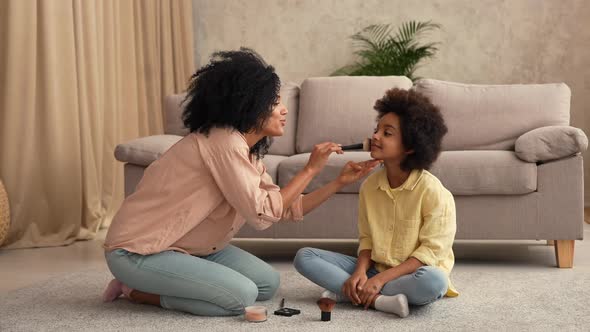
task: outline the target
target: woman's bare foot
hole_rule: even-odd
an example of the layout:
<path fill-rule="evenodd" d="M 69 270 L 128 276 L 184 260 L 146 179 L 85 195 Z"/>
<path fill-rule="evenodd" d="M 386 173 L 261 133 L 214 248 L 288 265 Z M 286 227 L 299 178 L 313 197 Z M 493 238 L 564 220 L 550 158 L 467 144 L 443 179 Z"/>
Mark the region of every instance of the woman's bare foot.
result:
<path fill-rule="evenodd" d="M 111 302 L 113 301 L 122 295 L 123 295 L 123 287 L 124 285 L 119 281 L 116 279 L 114 279 L 110 281 L 108 285 L 104 291 L 102 296 L 103 302 Z"/>
<path fill-rule="evenodd" d="M 145 293 L 131 288 L 122 283 L 116 279 L 112 279 L 108 285 L 103 294 L 103 302 L 111 302 L 113 301 L 122 295 L 124 295 L 133 302 L 141 304 L 149 304 L 153 305 L 160 306 L 160 296 L 156 294 Z"/>

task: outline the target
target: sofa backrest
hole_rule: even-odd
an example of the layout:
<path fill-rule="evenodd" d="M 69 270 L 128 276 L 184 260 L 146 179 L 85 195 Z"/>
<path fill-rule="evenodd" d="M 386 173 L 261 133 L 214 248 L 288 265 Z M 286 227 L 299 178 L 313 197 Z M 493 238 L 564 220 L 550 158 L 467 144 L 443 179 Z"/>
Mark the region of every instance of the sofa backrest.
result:
<path fill-rule="evenodd" d="M 187 135 L 189 131 L 184 125 L 182 118 L 182 113 L 184 108 L 182 104 L 186 96 L 186 93 L 182 93 L 180 94 L 170 95 L 164 97 L 163 107 L 164 117 L 164 133 L 166 134 L 183 136 Z"/>
<path fill-rule="evenodd" d="M 409 90 L 412 86 L 412 81 L 406 77 L 400 76 L 369 77 L 361 76 L 342 76 L 340 77 L 326 77 L 310 78 L 303 81 L 300 91 L 298 125 L 297 130 L 296 149 L 298 153 L 310 152 L 316 144 L 326 141 L 331 141 L 345 145 L 359 143 L 364 139 L 371 136 L 376 123 L 377 112 L 372 108 L 377 100 L 382 98 L 387 90 L 395 87 Z"/>
<path fill-rule="evenodd" d="M 295 136 L 297 128 L 297 118 L 299 99 L 299 86 L 294 83 L 286 83 L 282 85 L 280 92 L 282 103 L 288 108 L 289 112 L 287 116 L 287 125 L 283 136 L 275 138 L 269 150 L 269 154 L 280 155 L 285 155 L 289 156 L 295 154 Z M 165 134 L 184 136 L 190 132 L 184 126 L 182 119 L 182 113 L 184 108 L 182 104 L 187 94 L 185 93 L 165 96 L 163 104 L 164 120 L 164 130 Z"/>
<path fill-rule="evenodd" d="M 549 84 L 509 85 L 484 85 L 464 84 L 427 79 L 416 81 L 413 89 L 429 97 L 432 102 L 440 108 L 448 128 L 448 132 L 443 140 L 443 150 L 514 150 L 514 143 L 519 136 L 529 131 L 543 126 L 560 125 L 569 125 L 570 115 L 570 101 L 571 93 L 569 87 L 565 83 Z"/>
<path fill-rule="evenodd" d="M 298 84 L 288 82 L 282 85 L 280 92 L 282 103 L 288 108 L 287 123 L 285 127 L 283 136 L 274 138 L 271 146 L 269 150 L 269 154 L 290 156 L 295 154 L 295 144 L 298 118 L 299 102 L 299 96 L 300 90 Z"/>

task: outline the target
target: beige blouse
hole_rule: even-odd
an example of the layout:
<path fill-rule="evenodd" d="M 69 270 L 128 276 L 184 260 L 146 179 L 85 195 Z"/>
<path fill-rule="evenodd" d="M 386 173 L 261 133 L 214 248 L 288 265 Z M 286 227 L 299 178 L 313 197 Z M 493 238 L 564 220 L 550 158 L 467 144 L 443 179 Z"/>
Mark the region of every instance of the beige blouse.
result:
<path fill-rule="evenodd" d="M 273 183 L 262 162 L 250 156 L 246 139 L 241 133 L 229 129 L 215 128 L 210 131 L 209 138 L 202 134 L 192 133 L 183 138 L 147 168 L 134 193 L 126 198 L 109 228 L 104 247 L 108 251 L 120 248 L 143 255 L 153 254 L 168 250 L 173 250 L 199 256 L 207 255 L 222 250 L 246 222 L 258 230 L 265 229 L 282 219 L 303 221 L 302 200 L 303 195 L 299 196 L 291 206 L 284 210 L 279 187 Z"/>

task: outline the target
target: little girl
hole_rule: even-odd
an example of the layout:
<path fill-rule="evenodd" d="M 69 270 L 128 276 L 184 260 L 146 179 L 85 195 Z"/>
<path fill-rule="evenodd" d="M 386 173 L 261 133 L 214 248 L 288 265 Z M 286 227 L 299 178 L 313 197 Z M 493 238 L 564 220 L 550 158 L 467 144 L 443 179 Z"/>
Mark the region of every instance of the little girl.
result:
<path fill-rule="evenodd" d="M 326 289 L 321 296 L 331 298 L 339 302 L 349 302 L 405 317 L 409 314 L 408 305 L 425 305 L 446 296 L 453 297 L 459 295 L 448 278 L 455 262 L 452 247 L 456 230 L 456 214 L 453 196 L 434 175 L 427 171 L 440 153 L 442 139 L 448 130 L 439 110 L 424 96 L 414 91 L 393 89 L 386 92 L 383 98 L 377 101 L 374 108 L 378 113 L 378 125 L 374 132 L 371 143 L 371 157 L 383 161 L 384 168 L 370 175 L 360 188 L 358 225 L 359 233 L 358 258 L 315 248 L 303 248 L 298 251 L 294 263 L 296 269 L 309 280 Z"/>

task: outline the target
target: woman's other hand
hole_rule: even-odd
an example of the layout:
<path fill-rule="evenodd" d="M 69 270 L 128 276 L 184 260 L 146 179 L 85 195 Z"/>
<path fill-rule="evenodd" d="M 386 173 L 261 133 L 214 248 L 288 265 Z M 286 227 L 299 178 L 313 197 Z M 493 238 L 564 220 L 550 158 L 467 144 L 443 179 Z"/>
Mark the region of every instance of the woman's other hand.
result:
<path fill-rule="evenodd" d="M 350 161 L 344 166 L 340 174 L 337 179 L 340 184 L 345 185 L 355 182 L 369 174 L 375 167 L 382 162 L 378 160 L 368 160 L 361 162 L 357 163 Z"/>

